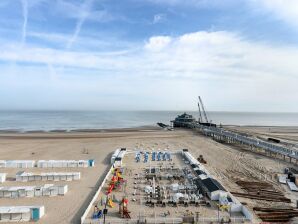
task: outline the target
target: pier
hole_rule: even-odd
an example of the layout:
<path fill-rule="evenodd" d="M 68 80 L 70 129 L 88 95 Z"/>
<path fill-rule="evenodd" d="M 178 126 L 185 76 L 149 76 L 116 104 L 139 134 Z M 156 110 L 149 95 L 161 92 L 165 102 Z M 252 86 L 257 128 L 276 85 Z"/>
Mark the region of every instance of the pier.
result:
<path fill-rule="evenodd" d="M 205 135 L 213 138 L 213 139 L 221 142 L 239 144 L 248 146 L 252 150 L 259 153 L 262 151 L 267 155 L 273 157 L 280 158 L 284 160 L 287 160 L 291 163 L 298 164 L 298 151 L 284 146 L 281 146 L 251 137 L 245 135 L 230 131 L 226 130 L 223 128 L 207 126 L 202 125 L 197 122 L 193 123 L 189 123 L 186 127 L 199 131 Z"/>

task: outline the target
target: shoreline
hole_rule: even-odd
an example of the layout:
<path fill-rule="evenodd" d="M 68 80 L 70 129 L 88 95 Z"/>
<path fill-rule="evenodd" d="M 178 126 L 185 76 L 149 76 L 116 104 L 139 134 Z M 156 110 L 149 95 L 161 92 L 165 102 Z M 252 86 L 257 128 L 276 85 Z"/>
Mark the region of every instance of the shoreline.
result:
<path fill-rule="evenodd" d="M 50 133 L 56 134 L 60 134 L 58 133 L 65 134 L 87 133 L 101 133 L 122 132 L 126 132 L 147 131 L 153 131 L 160 130 L 164 129 L 156 125 L 143 125 L 145 126 L 130 127 L 108 128 L 90 128 L 69 129 L 64 129 L 42 130 L 29 130 L 7 129 L 0 129 L 0 135 L 5 134 L 52 134 Z M 230 124 L 228 125 L 222 125 L 223 128 L 258 128 L 262 129 L 263 128 L 288 129 L 297 130 L 298 133 L 298 125 L 292 126 L 284 125 L 286 126 L 278 126 L 274 125 L 270 126 L 266 125 L 244 125 Z"/>
<path fill-rule="evenodd" d="M 149 125 L 145 125 L 147 126 L 130 127 L 120 128 L 94 128 L 74 129 L 69 129 L 71 130 L 66 129 L 62 129 L 44 130 L 28 130 L 8 129 L 0 129 L 0 135 L 3 134 L 51 134 L 51 133 L 55 134 L 64 133 L 64 134 L 71 133 L 97 133 L 116 132 L 129 132 L 142 131 L 161 130 L 161 128 L 157 126 Z"/>

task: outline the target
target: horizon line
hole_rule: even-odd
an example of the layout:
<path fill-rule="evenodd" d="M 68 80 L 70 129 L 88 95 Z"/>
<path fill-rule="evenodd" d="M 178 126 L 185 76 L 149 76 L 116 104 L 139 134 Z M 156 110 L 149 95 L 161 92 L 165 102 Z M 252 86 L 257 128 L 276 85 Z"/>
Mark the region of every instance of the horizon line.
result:
<path fill-rule="evenodd" d="M 162 110 L 146 109 L 148 110 L 142 109 L 131 110 L 123 109 L 0 109 L 0 112 L 200 112 L 197 110 Z M 213 112 L 218 113 L 218 112 L 223 113 L 298 113 L 298 111 L 251 111 L 223 110 L 206 110 L 207 113 Z"/>

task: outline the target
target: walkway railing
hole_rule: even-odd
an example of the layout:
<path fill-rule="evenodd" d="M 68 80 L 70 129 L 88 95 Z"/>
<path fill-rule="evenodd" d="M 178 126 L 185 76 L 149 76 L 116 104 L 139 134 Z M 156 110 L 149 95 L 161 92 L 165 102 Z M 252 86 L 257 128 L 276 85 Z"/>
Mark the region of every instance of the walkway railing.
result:
<path fill-rule="evenodd" d="M 215 135 L 226 138 L 230 138 L 231 139 L 247 145 L 265 149 L 274 153 L 278 153 L 285 156 L 298 160 L 298 151 L 293 149 L 288 148 L 283 146 L 279 146 L 261 140 L 246 136 L 230 131 L 224 130 L 223 128 L 213 127 L 203 126 L 199 124 L 193 124 L 188 127 L 190 128 L 196 128 L 198 129 L 205 134 L 210 136 L 211 135 Z"/>

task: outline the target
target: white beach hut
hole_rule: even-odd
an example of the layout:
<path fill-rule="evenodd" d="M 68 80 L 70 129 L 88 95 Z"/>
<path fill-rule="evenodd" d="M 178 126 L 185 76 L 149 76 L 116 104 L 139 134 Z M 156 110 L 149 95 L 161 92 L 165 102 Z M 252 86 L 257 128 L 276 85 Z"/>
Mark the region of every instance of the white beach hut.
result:
<path fill-rule="evenodd" d="M 60 185 L 62 186 L 58 186 L 58 195 L 65 195 L 68 191 L 68 185 Z"/>
<path fill-rule="evenodd" d="M 4 183 L 6 180 L 6 173 L 0 173 L 0 183 Z"/>

